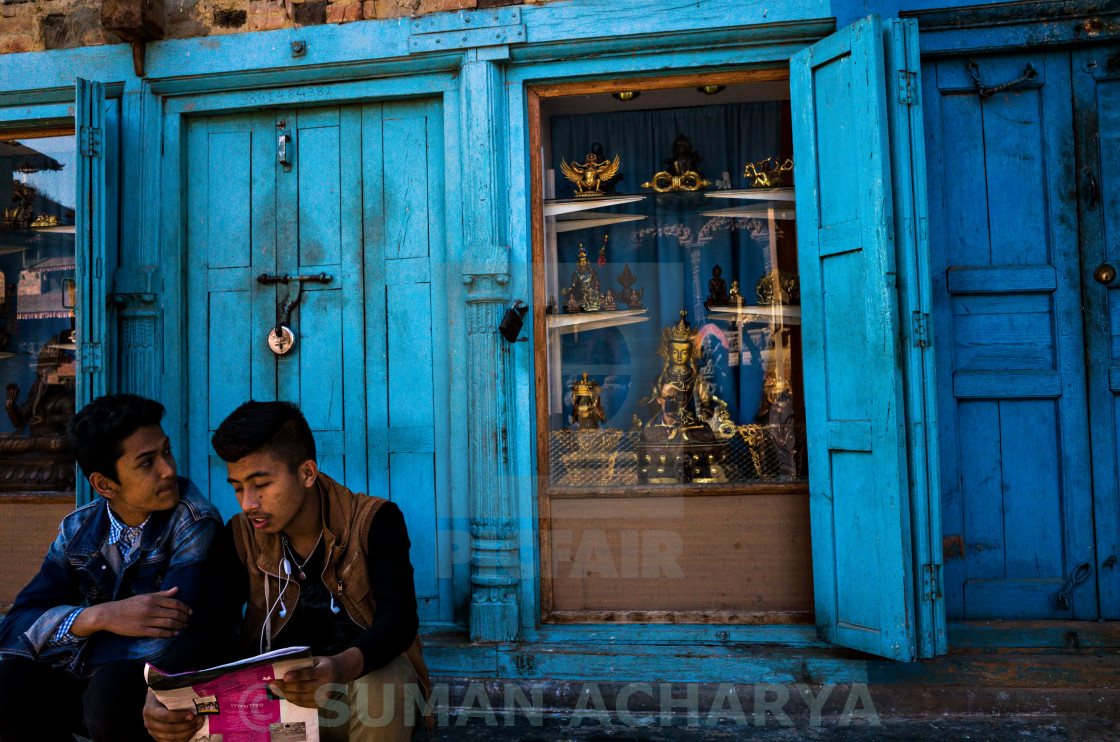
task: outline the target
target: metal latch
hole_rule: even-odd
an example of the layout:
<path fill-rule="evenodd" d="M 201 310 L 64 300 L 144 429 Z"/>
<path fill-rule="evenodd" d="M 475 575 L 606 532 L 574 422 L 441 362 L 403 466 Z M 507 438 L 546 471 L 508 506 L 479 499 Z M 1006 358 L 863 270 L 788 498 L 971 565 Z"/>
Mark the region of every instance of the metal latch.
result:
<path fill-rule="evenodd" d="M 334 276 L 323 272 L 318 274 L 298 275 L 272 275 L 263 273 L 257 277 L 257 281 L 263 285 L 271 285 L 280 284 L 289 285 L 294 281 L 297 286 L 297 290 L 293 298 L 289 289 L 284 299 L 278 302 L 277 306 L 275 326 L 268 336 L 267 341 L 270 348 L 276 355 L 284 355 L 293 348 L 296 337 L 294 331 L 289 327 L 292 310 L 298 305 L 302 292 L 302 286 L 305 282 L 310 283 L 328 283 L 332 281 Z"/>

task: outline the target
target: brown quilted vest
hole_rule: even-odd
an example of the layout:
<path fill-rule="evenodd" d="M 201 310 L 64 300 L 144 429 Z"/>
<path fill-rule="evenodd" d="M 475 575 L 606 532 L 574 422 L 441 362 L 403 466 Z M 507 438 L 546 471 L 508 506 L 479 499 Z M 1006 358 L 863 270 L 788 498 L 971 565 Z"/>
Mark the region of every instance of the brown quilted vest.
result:
<path fill-rule="evenodd" d="M 377 608 L 370 586 L 364 540 L 373 517 L 387 499 L 352 492 L 320 471 L 318 478 L 324 527 L 325 557 L 324 583 L 353 621 L 364 629 L 371 624 Z M 259 641 L 267 612 L 265 586 L 267 581 L 269 602 L 275 603 L 284 581 L 279 573 L 283 547 L 279 535 L 259 533 L 242 512 L 233 517 L 233 536 L 238 557 L 246 565 L 250 583 L 249 597 L 244 620 L 243 650 L 251 655 L 259 651 Z M 272 615 L 270 639 L 274 639 L 292 614 L 299 597 L 298 581 L 289 580 L 283 596 L 288 615 L 281 618 L 275 610 Z M 405 653 L 417 674 L 426 699 L 430 693 L 430 682 L 418 635 Z"/>

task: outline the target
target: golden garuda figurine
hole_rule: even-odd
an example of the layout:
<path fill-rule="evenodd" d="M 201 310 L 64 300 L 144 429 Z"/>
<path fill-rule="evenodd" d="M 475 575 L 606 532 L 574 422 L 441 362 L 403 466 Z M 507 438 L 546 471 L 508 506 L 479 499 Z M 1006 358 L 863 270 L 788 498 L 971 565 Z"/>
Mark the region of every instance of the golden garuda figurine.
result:
<path fill-rule="evenodd" d="M 751 187 L 759 188 L 764 187 L 777 187 L 781 185 L 782 173 L 793 170 L 793 159 L 787 159 L 783 162 L 779 158 L 769 157 L 760 161 L 749 163 L 745 166 L 744 176 L 752 179 Z"/>
<path fill-rule="evenodd" d="M 601 400 L 601 389 L 596 381 L 588 379 L 588 374 L 584 372 L 581 379 L 575 380 L 572 387 L 573 408 L 571 422 L 575 424 L 576 429 L 583 431 L 592 430 L 598 430 L 599 424 L 607 420 Z"/>
<path fill-rule="evenodd" d="M 575 184 L 577 189 L 575 194 L 576 198 L 599 197 L 606 195 L 601 186 L 604 182 L 609 181 L 617 174 L 620 166 L 620 159 L 618 155 L 611 161 L 600 161 L 596 154 L 592 153 L 587 155 L 585 162 L 567 164 L 562 157 L 561 164 L 561 171 L 566 178 Z"/>

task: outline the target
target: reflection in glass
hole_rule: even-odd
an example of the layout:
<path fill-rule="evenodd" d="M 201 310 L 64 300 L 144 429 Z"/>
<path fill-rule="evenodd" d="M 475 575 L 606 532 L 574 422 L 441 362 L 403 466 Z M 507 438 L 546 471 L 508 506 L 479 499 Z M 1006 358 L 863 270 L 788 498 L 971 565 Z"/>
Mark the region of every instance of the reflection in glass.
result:
<path fill-rule="evenodd" d="M 0 492 L 73 491 L 75 466 L 64 436 L 66 423 L 74 413 L 76 366 L 75 310 L 75 252 L 76 150 L 73 136 L 0 140 L 0 205 L 4 205 L 0 225 L 0 381 L 4 385 L 6 415 L 0 417 Z"/>

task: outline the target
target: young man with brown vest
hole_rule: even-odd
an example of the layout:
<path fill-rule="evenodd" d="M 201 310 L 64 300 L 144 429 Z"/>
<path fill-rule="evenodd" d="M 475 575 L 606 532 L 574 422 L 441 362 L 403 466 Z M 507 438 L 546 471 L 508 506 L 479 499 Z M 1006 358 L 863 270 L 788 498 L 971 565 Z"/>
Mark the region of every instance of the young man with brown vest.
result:
<path fill-rule="evenodd" d="M 405 694 L 406 685 L 426 694 L 429 683 L 417 633 L 419 625 L 407 531 L 400 508 L 385 499 L 355 493 L 317 470 L 314 438 L 302 413 L 291 403 L 249 401 L 225 418 L 211 439 L 215 451 L 227 464 L 228 477 L 243 512 L 235 515 L 217 537 L 211 559 L 214 605 L 212 625 L 240 626 L 238 654 L 243 657 L 290 646 L 310 645 L 314 656 L 312 667 L 289 673 L 273 684 L 275 690 L 294 704 L 320 710 L 321 740 L 408 742 L 413 728 L 405 703 L 415 704 L 416 693 Z M 146 728 L 158 742 L 187 742 L 203 722 L 193 714 L 169 711 L 150 693 L 144 712 Z M 337 698 L 338 691 L 347 695 L 346 704 Z"/>

